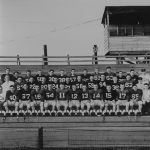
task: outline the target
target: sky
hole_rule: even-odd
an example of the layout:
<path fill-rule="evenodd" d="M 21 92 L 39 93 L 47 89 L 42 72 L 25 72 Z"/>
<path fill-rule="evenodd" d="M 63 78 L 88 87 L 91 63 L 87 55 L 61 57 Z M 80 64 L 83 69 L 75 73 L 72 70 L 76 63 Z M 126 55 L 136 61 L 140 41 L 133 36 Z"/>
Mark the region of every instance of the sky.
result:
<path fill-rule="evenodd" d="M 0 55 L 7 56 L 15 56 L 18 54 L 21 56 L 43 56 L 43 45 L 47 43 L 48 49 L 48 56 L 65 56 L 68 54 L 72 56 L 89 55 L 93 54 L 92 46 L 96 44 L 99 48 L 98 53 L 100 55 L 105 55 L 104 46 L 104 29 L 102 24 L 101 26 L 101 21 L 105 6 L 122 6 L 126 5 L 130 6 L 143 5 L 150 5 L 150 0 L 0 0 Z"/>

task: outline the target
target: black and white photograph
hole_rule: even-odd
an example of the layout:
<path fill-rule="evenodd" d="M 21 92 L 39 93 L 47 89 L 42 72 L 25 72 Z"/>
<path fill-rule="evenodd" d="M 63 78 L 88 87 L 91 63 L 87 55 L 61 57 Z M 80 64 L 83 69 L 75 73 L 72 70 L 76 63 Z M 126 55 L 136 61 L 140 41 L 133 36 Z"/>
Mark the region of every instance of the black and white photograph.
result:
<path fill-rule="evenodd" d="M 150 150 L 150 0 L 0 0 L 0 150 Z"/>

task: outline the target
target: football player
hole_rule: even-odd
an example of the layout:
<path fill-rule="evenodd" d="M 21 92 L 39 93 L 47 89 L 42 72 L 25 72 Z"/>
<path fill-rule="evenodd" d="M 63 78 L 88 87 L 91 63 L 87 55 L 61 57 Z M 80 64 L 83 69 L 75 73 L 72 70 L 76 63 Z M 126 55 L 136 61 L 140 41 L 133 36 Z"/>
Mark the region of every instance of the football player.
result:
<path fill-rule="evenodd" d="M 43 81 L 44 80 L 45 82 L 46 78 L 44 74 L 43 74 L 42 70 L 39 70 L 34 78 L 35 78 L 35 82 L 38 84 L 41 84 Z"/>
<path fill-rule="evenodd" d="M 123 74 L 122 70 L 121 72 L 120 70 L 117 77 L 118 78 L 118 82 L 121 83 L 125 82 L 126 78 Z"/>
<path fill-rule="evenodd" d="M 54 78 L 57 78 L 57 75 L 54 74 L 54 70 L 52 68 L 50 71 L 49 69 L 48 76 L 45 78 L 47 78 L 47 82 L 51 84 L 53 81 L 54 83 Z"/>

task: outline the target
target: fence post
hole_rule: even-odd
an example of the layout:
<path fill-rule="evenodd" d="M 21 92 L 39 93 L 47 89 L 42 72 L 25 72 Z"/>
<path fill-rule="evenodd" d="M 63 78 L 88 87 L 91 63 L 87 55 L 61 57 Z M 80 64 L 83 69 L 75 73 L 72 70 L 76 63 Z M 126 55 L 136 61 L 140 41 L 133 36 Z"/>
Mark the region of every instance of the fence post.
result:
<path fill-rule="evenodd" d="M 68 53 L 67 55 L 67 62 L 69 66 L 70 64 L 70 58 Z"/>
<path fill-rule="evenodd" d="M 21 65 L 19 55 L 17 55 L 17 65 Z"/>
<path fill-rule="evenodd" d="M 43 150 L 43 127 L 40 127 L 38 130 L 38 148 L 39 150 Z"/>

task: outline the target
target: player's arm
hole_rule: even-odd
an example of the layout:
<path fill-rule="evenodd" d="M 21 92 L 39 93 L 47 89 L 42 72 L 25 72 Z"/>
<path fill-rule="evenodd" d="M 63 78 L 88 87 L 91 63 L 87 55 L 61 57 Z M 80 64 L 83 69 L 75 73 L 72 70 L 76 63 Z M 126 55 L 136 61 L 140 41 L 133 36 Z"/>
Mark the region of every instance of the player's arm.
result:
<path fill-rule="evenodd" d="M 142 99 L 143 91 L 141 89 L 139 93 L 138 101 L 142 101 Z"/>
<path fill-rule="evenodd" d="M 31 100 L 33 103 L 34 99 L 34 90 L 32 90 L 31 93 Z"/>

